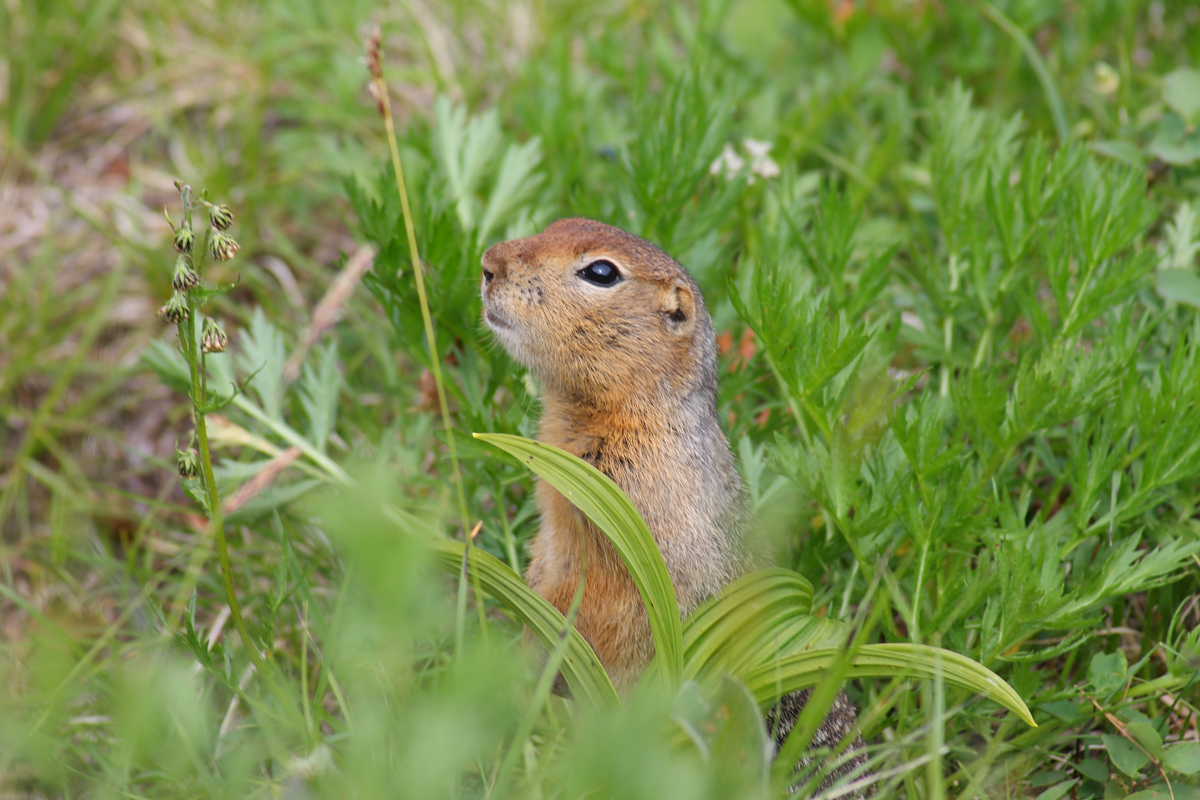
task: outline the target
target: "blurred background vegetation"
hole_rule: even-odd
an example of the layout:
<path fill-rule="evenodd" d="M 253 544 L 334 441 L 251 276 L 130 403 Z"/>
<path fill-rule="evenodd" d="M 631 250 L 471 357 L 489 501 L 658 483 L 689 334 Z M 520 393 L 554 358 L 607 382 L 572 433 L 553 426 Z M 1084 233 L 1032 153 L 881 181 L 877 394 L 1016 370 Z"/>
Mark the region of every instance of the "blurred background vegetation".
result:
<path fill-rule="evenodd" d="M 723 355 L 721 408 L 747 481 L 757 549 L 812 579 L 822 614 L 877 619 L 875 639 L 944 645 L 988 664 L 1025 696 L 1041 726 L 1030 730 L 992 704 L 940 686 L 869 680 L 850 685 L 884 776 L 882 797 L 1200 797 L 1200 272 L 1200 6 L 1166 1 L 701 0 L 687 3 L 436 2 L 7 0 L 0 8 L 0 788 L 29 796 L 762 796 L 761 779 L 732 755 L 681 748 L 670 734 L 671 699 L 646 693 L 614 710 L 531 704 L 538 673 L 502 612 L 462 613 L 419 535 L 461 536 L 381 122 L 366 89 L 363 36 L 378 21 L 430 288 L 477 543 L 519 569 L 536 522 L 529 474 L 470 441 L 469 431 L 533 432 L 537 389 L 490 341 L 478 321 L 477 274 L 483 247 L 566 215 L 592 215 L 657 240 L 699 278 L 713 311 Z M 205 277 L 237 287 L 211 305 L 233 336 L 223 375 L 255 376 L 214 427 L 226 497 L 266 470 L 275 478 L 229 518 L 237 585 L 250 627 L 269 652 L 268 670 L 256 670 L 233 628 L 202 516 L 175 474 L 174 452 L 191 430 L 186 404 L 172 383 L 170 332 L 155 312 L 170 293 L 172 252 L 163 207 L 175 208 L 174 180 L 185 180 L 235 209 L 241 254 Z M 335 294 L 336 328 L 313 327 L 318 303 L 368 245 L 378 254 L 355 292 Z"/>

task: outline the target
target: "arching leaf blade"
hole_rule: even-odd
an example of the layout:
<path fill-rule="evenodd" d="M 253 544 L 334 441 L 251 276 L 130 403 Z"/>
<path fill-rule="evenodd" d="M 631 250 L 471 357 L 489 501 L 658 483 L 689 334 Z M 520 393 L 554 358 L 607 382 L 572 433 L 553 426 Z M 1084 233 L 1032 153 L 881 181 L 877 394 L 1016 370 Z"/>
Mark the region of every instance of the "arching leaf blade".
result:
<path fill-rule="evenodd" d="M 931 679 L 940 675 L 945 682 L 979 693 L 1010 710 L 1031 726 L 1037 726 L 1026 704 L 1013 688 L 993 672 L 974 660 L 945 649 L 915 644 L 868 644 L 862 646 L 852 655 L 844 673 L 846 677 L 909 677 Z M 782 695 L 818 684 L 840 655 L 838 650 L 825 648 L 806 651 L 768 660 L 741 676 L 747 686 L 764 706 L 773 703 Z"/>
<path fill-rule="evenodd" d="M 617 702 L 618 696 L 610 678 L 591 646 L 575 628 L 569 627 L 566 618 L 551 604 L 530 588 L 519 575 L 503 562 L 479 548 L 471 548 L 469 567 L 482 589 L 507 608 L 552 650 L 560 643 L 565 632 L 568 640 L 561 671 L 574 694 L 594 702 Z M 454 575 L 462 569 L 466 548 L 462 542 L 439 539 L 430 542 L 439 563 Z"/>
<path fill-rule="evenodd" d="M 676 681 L 682 673 L 683 656 L 682 625 L 677 598 L 665 561 L 645 521 L 620 488 L 610 478 L 582 460 L 558 448 L 515 435 L 474 433 L 474 437 L 509 453 L 561 493 L 609 537 L 623 560 L 645 604 L 656 649 L 656 660 L 668 678 Z"/>
<path fill-rule="evenodd" d="M 799 574 L 781 567 L 749 573 L 731 584 L 696 610 L 684 624 L 685 678 L 695 678 L 710 674 L 737 673 L 745 663 L 764 652 L 779 653 L 807 631 L 814 636 L 817 619 L 806 616 L 811 607 L 812 585 Z"/>

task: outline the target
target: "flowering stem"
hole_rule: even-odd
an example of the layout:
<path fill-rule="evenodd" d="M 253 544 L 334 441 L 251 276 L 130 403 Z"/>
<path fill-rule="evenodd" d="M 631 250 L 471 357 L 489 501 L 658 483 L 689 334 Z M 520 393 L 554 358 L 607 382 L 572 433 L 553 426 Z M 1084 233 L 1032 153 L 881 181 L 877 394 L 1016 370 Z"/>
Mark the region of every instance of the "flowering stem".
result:
<path fill-rule="evenodd" d="M 204 354 L 197 335 L 197 323 L 201 302 L 196 295 L 188 293 L 187 298 L 188 313 L 177 324 L 181 347 L 190 371 L 192 410 L 201 479 L 204 487 L 209 519 L 209 536 L 216 544 L 231 620 L 250 653 L 251 659 L 260 673 L 264 666 L 263 657 L 249 633 L 235 589 L 219 489 L 216 481 L 206 422 L 206 410 L 208 402 Z M 192 204 L 190 188 L 185 187 L 182 192 L 185 224 L 190 225 Z M 192 249 L 197 269 L 206 254 L 207 240 Z"/>

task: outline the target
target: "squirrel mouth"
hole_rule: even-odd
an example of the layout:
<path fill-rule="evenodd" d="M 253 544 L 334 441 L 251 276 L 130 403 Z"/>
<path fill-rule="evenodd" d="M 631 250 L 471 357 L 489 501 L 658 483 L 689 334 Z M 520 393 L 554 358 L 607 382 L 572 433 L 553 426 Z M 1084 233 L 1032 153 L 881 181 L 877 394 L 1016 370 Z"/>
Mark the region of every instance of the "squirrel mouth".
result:
<path fill-rule="evenodd" d="M 492 327 L 500 329 L 508 329 L 512 327 L 510 323 L 491 309 L 487 309 L 485 315 L 486 320 Z"/>

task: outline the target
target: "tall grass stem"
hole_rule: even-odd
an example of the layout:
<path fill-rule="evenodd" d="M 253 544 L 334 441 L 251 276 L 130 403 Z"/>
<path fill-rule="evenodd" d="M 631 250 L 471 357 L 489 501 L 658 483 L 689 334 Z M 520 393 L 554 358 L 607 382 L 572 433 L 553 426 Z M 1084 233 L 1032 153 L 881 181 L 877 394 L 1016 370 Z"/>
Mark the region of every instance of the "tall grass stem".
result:
<path fill-rule="evenodd" d="M 461 529 L 464 537 L 469 530 L 466 497 L 452 427 L 437 343 L 425 285 L 423 266 L 420 257 L 409 196 L 407 190 L 404 170 L 398 147 L 393 115 L 382 67 L 381 36 L 377 30 L 372 34 L 368 46 L 368 60 L 379 110 L 383 118 L 393 171 L 402 207 L 407 241 L 430 359 L 430 367 L 434 380 L 451 466 L 459 510 Z"/>

